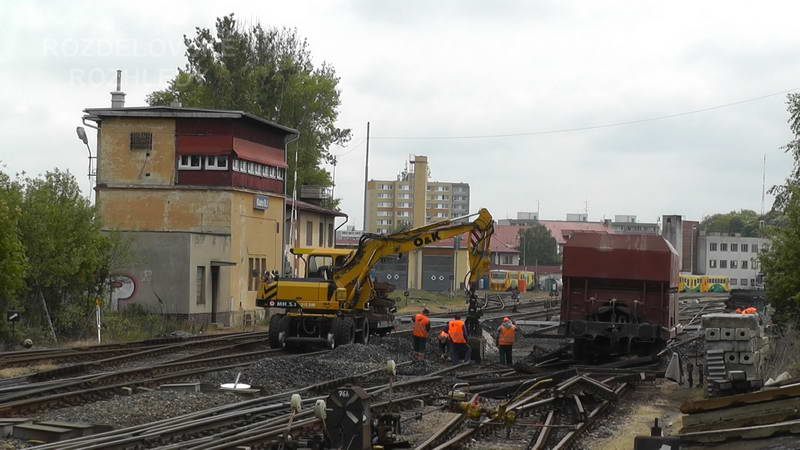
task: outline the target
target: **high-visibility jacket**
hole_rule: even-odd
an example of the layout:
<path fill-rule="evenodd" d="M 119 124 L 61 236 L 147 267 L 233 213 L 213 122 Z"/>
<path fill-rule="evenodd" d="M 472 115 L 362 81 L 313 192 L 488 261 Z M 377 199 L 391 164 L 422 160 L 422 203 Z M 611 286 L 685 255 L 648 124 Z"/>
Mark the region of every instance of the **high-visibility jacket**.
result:
<path fill-rule="evenodd" d="M 449 338 L 449 336 L 447 332 L 443 330 L 442 330 L 438 336 L 438 338 L 439 342 L 443 343 L 447 341 Z"/>
<path fill-rule="evenodd" d="M 757 309 L 754 307 L 747 307 L 743 312 L 743 314 L 755 314 L 757 313 Z"/>
<path fill-rule="evenodd" d="M 498 345 L 505 346 L 510 346 L 515 344 L 516 338 L 516 326 L 512 324 L 507 325 L 502 323 L 498 329 Z"/>
<path fill-rule="evenodd" d="M 427 338 L 429 329 L 430 319 L 423 314 L 417 314 L 415 317 L 414 324 L 413 335 L 419 337 L 423 338 Z"/>
<path fill-rule="evenodd" d="M 465 323 L 461 320 L 453 320 L 449 322 L 448 333 L 453 343 L 460 344 L 466 344 L 467 342 L 465 338 Z"/>

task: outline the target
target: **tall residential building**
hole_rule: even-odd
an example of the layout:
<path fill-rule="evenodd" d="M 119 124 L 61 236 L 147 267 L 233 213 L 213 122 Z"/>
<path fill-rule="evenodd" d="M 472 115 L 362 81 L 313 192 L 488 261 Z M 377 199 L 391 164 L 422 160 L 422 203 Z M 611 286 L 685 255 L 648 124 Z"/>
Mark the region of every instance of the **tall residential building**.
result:
<path fill-rule="evenodd" d="M 396 230 L 418 226 L 446 219 L 458 217 L 469 214 L 470 189 L 468 183 L 458 183 L 434 181 L 428 181 L 428 161 L 426 156 L 415 156 L 410 162 L 409 168 L 401 172 L 395 180 L 369 180 L 367 190 L 367 212 L 366 231 L 378 233 L 390 233 Z"/>

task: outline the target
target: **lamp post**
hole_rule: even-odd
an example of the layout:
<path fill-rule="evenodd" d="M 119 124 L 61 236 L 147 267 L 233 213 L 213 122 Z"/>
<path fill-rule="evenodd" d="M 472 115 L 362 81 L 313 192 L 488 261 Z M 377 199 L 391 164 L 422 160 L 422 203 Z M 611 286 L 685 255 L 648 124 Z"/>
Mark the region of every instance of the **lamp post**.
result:
<path fill-rule="evenodd" d="M 692 232 L 690 238 L 690 271 L 693 275 L 694 273 L 694 237 L 697 229 L 697 225 L 693 225 L 692 228 Z"/>
<path fill-rule="evenodd" d="M 89 189 L 89 200 L 91 204 L 92 198 L 92 193 L 93 189 L 92 184 L 92 177 L 94 176 L 93 169 L 93 163 L 96 158 L 92 153 L 88 143 L 88 139 L 84 128 L 80 126 L 76 127 L 76 132 L 78 137 L 85 145 L 87 149 L 88 153 L 88 167 Z"/>

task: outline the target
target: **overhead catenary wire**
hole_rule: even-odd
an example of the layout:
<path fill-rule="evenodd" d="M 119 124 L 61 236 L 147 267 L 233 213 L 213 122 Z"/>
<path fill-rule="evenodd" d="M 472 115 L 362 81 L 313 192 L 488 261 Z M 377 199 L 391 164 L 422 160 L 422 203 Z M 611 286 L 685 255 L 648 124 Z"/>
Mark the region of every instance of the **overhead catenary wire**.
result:
<path fill-rule="evenodd" d="M 371 136 L 372 140 L 448 140 L 471 139 L 486 139 L 535 136 L 561 134 L 607 128 L 619 127 L 669 119 L 679 117 L 722 109 L 787 94 L 799 90 L 794 88 L 732 102 L 686 111 L 658 116 L 602 124 L 531 131 L 496 134 L 437 136 L 404 136 L 400 135 L 380 136 Z"/>

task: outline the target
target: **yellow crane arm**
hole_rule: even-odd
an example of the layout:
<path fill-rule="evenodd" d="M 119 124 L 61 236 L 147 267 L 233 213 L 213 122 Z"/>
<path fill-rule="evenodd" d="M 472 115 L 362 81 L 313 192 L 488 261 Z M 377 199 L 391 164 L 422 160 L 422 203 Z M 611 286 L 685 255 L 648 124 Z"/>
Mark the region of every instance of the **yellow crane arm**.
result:
<path fill-rule="evenodd" d="M 333 280 L 338 286 L 347 288 L 347 298 L 353 307 L 352 302 L 357 299 L 359 303 L 369 300 L 358 294 L 362 287 L 370 283 L 369 272 L 381 258 L 390 255 L 407 253 L 427 246 L 435 242 L 468 233 L 468 246 L 470 271 L 465 281 L 468 291 L 473 292 L 480 277 L 487 272 L 490 261 L 490 241 L 494 230 L 492 215 L 485 209 L 481 209 L 477 214 L 439 222 L 414 229 L 388 235 L 382 235 L 369 233 L 362 236 L 356 251 L 344 264 L 333 269 Z M 473 216 L 477 216 L 472 222 L 460 223 L 456 221 Z"/>

